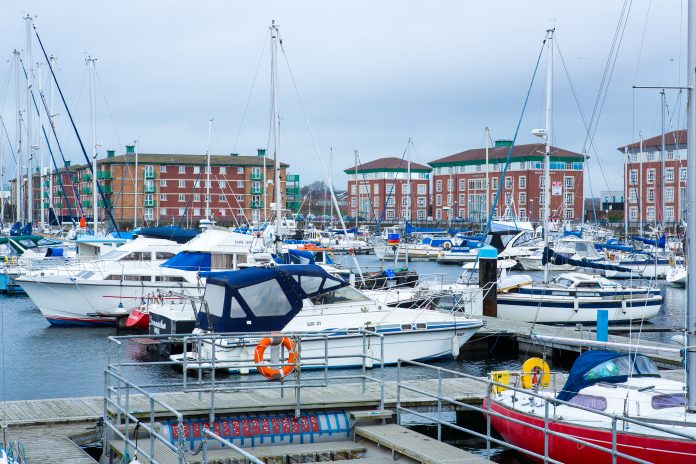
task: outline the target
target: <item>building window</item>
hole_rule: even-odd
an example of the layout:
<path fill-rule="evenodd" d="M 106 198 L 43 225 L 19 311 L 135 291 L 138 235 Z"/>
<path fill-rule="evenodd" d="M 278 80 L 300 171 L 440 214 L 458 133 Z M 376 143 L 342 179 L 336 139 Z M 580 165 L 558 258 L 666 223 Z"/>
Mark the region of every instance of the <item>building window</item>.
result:
<path fill-rule="evenodd" d="M 242 180 L 238 180 L 237 183 L 237 188 L 242 189 L 244 188 L 244 181 Z"/>
<path fill-rule="evenodd" d="M 437 180 L 436 183 L 436 192 L 441 192 L 442 190 L 442 182 L 441 180 Z"/>
<path fill-rule="evenodd" d="M 144 219 L 150 221 L 154 219 L 154 210 L 152 209 L 145 209 L 144 214 Z"/>
<path fill-rule="evenodd" d="M 186 167 L 184 166 L 179 166 L 178 169 L 179 174 L 185 174 L 186 172 Z"/>
<path fill-rule="evenodd" d="M 186 209 L 184 208 L 180 208 L 178 209 L 179 213 L 179 216 L 183 216 L 185 213 Z"/>
<path fill-rule="evenodd" d="M 426 198 L 422 197 L 419 197 L 417 200 L 417 207 L 422 208 L 424 208 L 426 205 Z"/>
<path fill-rule="evenodd" d="M 380 206 L 379 200 L 379 196 L 375 196 L 373 197 L 374 207 L 377 208 Z"/>
<path fill-rule="evenodd" d="M 420 220 L 424 220 L 426 217 L 426 212 L 423 210 L 418 210 L 417 214 L 417 218 Z"/>
<path fill-rule="evenodd" d="M 402 192 L 400 192 L 404 195 L 409 195 L 410 193 L 410 185 L 407 183 L 403 183 L 401 187 Z"/>
<path fill-rule="evenodd" d="M 167 201 L 167 194 L 160 194 L 160 201 Z"/>
<path fill-rule="evenodd" d="M 436 220 L 438 220 L 438 221 L 442 219 L 442 211 L 439 209 L 437 209 L 436 212 Z"/>
<path fill-rule="evenodd" d="M 630 184 L 637 184 L 638 180 L 638 170 L 636 169 L 631 169 L 629 173 L 629 180 Z"/>
<path fill-rule="evenodd" d="M 655 196 L 654 193 L 654 189 L 652 188 L 648 188 L 647 191 L 647 200 L 652 202 L 653 201 Z"/>
<path fill-rule="evenodd" d="M 436 206 L 441 206 L 442 204 L 442 195 L 438 195 L 440 194 L 436 195 Z"/>
<path fill-rule="evenodd" d="M 453 185 L 453 179 L 449 178 L 447 182 L 447 191 L 450 192 L 452 191 Z"/>
<path fill-rule="evenodd" d="M 238 167 L 237 170 L 237 174 L 244 174 L 245 170 L 244 167 Z"/>
<path fill-rule="evenodd" d="M 565 193 L 565 203 L 566 205 L 570 205 L 573 204 L 574 196 L 575 195 L 571 192 L 567 192 L 569 193 Z"/>
<path fill-rule="evenodd" d="M 526 176 L 520 176 L 518 182 L 518 183 L 520 189 L 525 189 L 526 187 Z"/>
<path fill-rule="evenodd" d="M 226 188 L 226 181 L 224 180 L 219 180 L 218 183 L 219 188 L 222 189 Z"/>
<path fill-rule="evenodd" d="M 199 174 L 200 172 L 200 166 L 194 166 L 193 171 L 194 174 Z"/>
<path fill-rule="evenodd" d="M 505 179 L 505 188 L 507 189 L 511 189 L 512 187 L 512 177 L 508 176 L 506 176 Z"/>
<path fill-rule="evenodd" d="M 465 205 L 465 194 L 460 194 L 459 197 L 459 205 Z"/>
<path fill-rule="evenodd" d="M 638 208 L 636 207 L 631 207 L 629 211 L 629 216 L 630 220 L 634 221 L 637 220 L 638 216 Z"/>
<path fill-rule="evenodd" d="M 524 208 L 519 208 L 519 215 L 522 220 L 526 220 L 527 218 L 526 213 L 526 209 Z"/>
<path fill-rule="evenodd" d="M 160 186 L 162 187 L 166 187 L 167 185 L 167 180 L 165 179 L 160 179 Z"/>
<path fill-rule="evenodd" d="M 200 202 L 201 200 L 201 195 L 199 194 L 194 194 L 194 202 Z"/>
<path fill-rule="evenodd" d="M 544 188 L 545 186 L 545 177 L 543 173 L 539 178 L 539 186 L 540 188 Z"/>
<path fill-rule="evenodd" d="M 160 208 L 160 216 L 166 216 L 167 214 L 167 209 L 165 208 Z"/>
<path fill-rule="evenodd" d="M 200 180 L 201 179 L 195 179 L 193 184 L 193 188 L 196 189 L 200 188 L 201 185 Z"/>
<path fill-rule="evenodd" d="M 199 208 L 195 208 L 193 211 L 193 215 L 196 216 L 200 216 L 201 214 L 201 210 Z"/>
<path fill-rule="evenodd" d="M 461 191 L 466 189 L 466 186 L 465 179 L 459 179 L 458 186 L 459 184 L 459 190 Z"/>
<path fill-rule="evenodd" d="M 162 165 L 159 167 L 160 173 L 166 173 L 167 167 L 166 165 Z"/>
<path fill-rule="evenodd" d="M 674 189 L 673 187 L 669 187 L 665 189 L 665 200 L 668 202 L 673 202 L 674 200 Z"/>
<path fill-rule="evenodd" d="M 635 188 L 630 188 L 629 191 L 629 198 L 631 202 L 636 202 L 637 200 L 637 189 Z"/>
<path fill-rule="evenodd" d="M 353 209 L 356 205 L 356 199 L 355 197 L 351 197 L 351 207 L 353 207 Z"/>
<path fill-rule="evenodd" d="M 226 210 L 224 209 L 220 209 L 219 211 L 219 215 L 221 216 L 225 216 L 226 214 Z"/>
<path fill-rule="evenodd" d="M 372 192 L 374 195 L 379 194 L 379 184 L 373 184 L 373 192 Z"/>
<path fill-rule="evenodd" d="M 566 189 L 573 189 L 574 187 L 574 177 L 570 176 L 566 176 L 565 178 L 564 176 L 564 185 Z"/>
<path fill-rule="evenodd" d="M 649 168 L 647 171 L 647 182 L 650 183 L 654 183 L 655 179 L 655 175 L 656 171 L 654 168 Z"/>
<path fill-rule="evenodd" d="M 185 188 L 185 180 L 181 179 L 178 182 L 178 187 L 181 188 Z"/>
<path fill-rule="evenodd" d="M 179 202 L 186 202 L 185 194 L 179 194 L 178 199 Z"/>
<path fill-rule="evenodd" d="M 545 204 L 545 197 L 544 193 L 541 193 L 539 196 L 539 204 L 540 206 L 544 206 Z"/>
<path fill-rule="evenodd" d="M 653 207 L 647 207 L 646 213 L 648 222 L 649 221 L 654 221 L 655 219 L 655 208 Z"/>
<path fill-rule="evenodd" d="M 666 159 L 669 160 L 673 160 L 674 158 L 674 151 L 670 151 L 672 150 L 668 151 L 667 151 L 666 155 Z"/>
<path fill-rule="evenodd" d="M 491 187 L 493 190 L 497 190 L 498 186 L 498 179 L 497 177 L 493 177 L 491 180 Z"/>
<path fill-rule="evenodd" d="M 520 168 L 521 170 L 525 170 L 526 168 L 526 163 L 527 162 L 524 161 L 520 162 Z"/>
<path fill-rule="evenodd" d="M 222 195 L 219 195 L 219 202 L 226 202 L 226 196 L 224 194 L 220 194 Z"/>
<path fill-rule="evenodd" d="M 386 201 L 387 206 L 394 207 L 395 205 L 395 198 L 392 196 L 391 196 L 387 198 L 387 203 Z"/>
<path fill-rule="evenodd" d="M 222 175 L 226 174 L 226 167 L 224 166 L 220 166 L 219 169 L 219 174 L 224 174 Z"/>
<path fill-rule="evenodd" d="M 526 192 L 520 192 L 519 195 L 519 203 L 522 204 L 526 204 Z"/>
<path fill-rule="evenodd" d="M 402 197 L 402 205 L 403 207 L 407 207 L 410 206 L 410 197 Z"/>
<path fill-rule="evenodd" d="M 476 166 L 476 172 L 481 172 L 482 167 L 480 166 L 482 165 L 478 164 Z"/>
<path fill-rule="evenodd" d="M 654 152 L 648 152 L 647 155 L 647 161 L 654 161 Z"/>
<path fill-rule="evenodd" d="M 424 195 L 426 194 L 427 184 L 423 184 L 425 183 L 421 184 L 418 184 L 417 189 L 418 196 L 419 195 Z"/>
<path fill-rule="evenodd" d="M 674 182 L 674 168 L 670 167 L 665 169 L 665 179 L 667 183 L 671 183 Z"/>
<path fill-rule="evenodd" d="M 573 209 L 572 208 L 568 208 L 566 209 L 565 210 L 565 219 L 573 219 L 574 213 Z"/>
<path fill-rule="evenodd" d="M 386 211 L 385 215 L 386 219 L 391 219 L 393 220 L 395 216 L 395 214 L 394 210 L 386 210 Z"/>
<path fill-rule="evenodd" d="M 679 170 L 680 181 L 686 181 L 687 177 L 687 168 L 682 167 Z"/>
<path fill-rule="evenodd" d="M 675 221 L 674 220 L 674 207 L 672 206 L 666 206 L 665 209 L 665 220 L 669 222 Z"/>

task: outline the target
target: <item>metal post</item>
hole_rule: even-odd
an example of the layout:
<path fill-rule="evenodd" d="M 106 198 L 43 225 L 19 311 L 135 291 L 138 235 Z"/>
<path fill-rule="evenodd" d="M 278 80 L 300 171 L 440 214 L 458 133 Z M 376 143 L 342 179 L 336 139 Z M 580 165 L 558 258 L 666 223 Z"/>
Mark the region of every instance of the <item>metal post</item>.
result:
<path fill-rule="evenodd" d="M 124 434 L 126 438 L 124 442 L 124 456 L 128 456 L 129 444 L 129 418 L 128 416 L 130 408 L 130 388 L 127 384 L 126 387 L 125 410 L 124 415 L 125 423 L 124 430 Z M 137 449 L 135 451 L 137 454 Z"/>
<path fill-rule="evenodd" d="M 616 456 L 617 448 L 617 421 L 616 416 L 612 417 L 612 450 L 611 454 L 612 458 L 612 464 L 616 464 L 617 462 L 617 454 Z"/>
<path fill-rule="evenodd" d="M 366 333 L 364 329 L 362 331 L 362 394 L 365 394 L 366 388 L 365 382 L 366 382 L 366 359 L 367 354 L 366 353 Z"/>
<path fill-rule="evenodd" d="M 155 405 L 154 398 L 150 396 L 150 425 L 149 423 L 150 429 L 150 460 L 151 462 L 155 461 L 154 456 L 155 458 L 155 437 L 154 433 L 155 421 Z"/>
<path fill-rule="evenodd" d="M 398 359 L 397 364 L 397 372 L 396 401 L 396 405 L 397 425 L 401 425 L 400 418 L 401 420 L 401 411 L 400 413 L 401 405 L 401 365 L 401 359 Z"/>
<path fill-rule="evenodd" d="M 384 337 L 382 334 L 380 337 L 380 348 L 381 352 L 380 367 L 380 372 L 381 376 L 380 383 L 380 409 L 384 410 L 384 383 L 385 379 L 384 364 Z"/>
<path fill-rule="evenodd" d="M 696 86 L 696 0 L 688 0 L 688 42 L 687 83 L 689 91 L 687 122 L 687 225 L 690 221 L 693 228 L 696 223 L 696 110 L 694 99 L 694 90 Z M 696 279 L 689 277 L 687 283 L 687 316 L 686 320 L 687 348 L 686 358 L 687 386 L 687 407 L 690 412 L 696 411 Z M 696 254 L 696 242 L 691 235 L 687 233 L 687 258 L 693 261 Z"/>
<path fill-rule="evenodd" d="M 441 417 L 442 409 L 442 375 L 440 370 L 438 369 L 438 379 L 437 402 L 437 437 L 438 441 L 442 441 L 442 421 Z"/>
<path fill-rule="evenodd" d="M 211 404 L 211 408 L 210 412 L 209 417 L 210 426 L 212 427 L 215 420 L 215 392 L 216 384 L 215 386 L 216 376 L 216 355 L 215 340 L 212 340 L 212 354 L 211 363 L 212 367 L 211 378 L 211 399 L 210 397 Z"/>
<path fill-rule="evenodd" d="M 548 434 L 549 430 L 549 403 L 548 399 L 545 399 L 544 406 L 544 462 L 547 463 L 549 458 L 549 438 Z"/>
<path fill-rule="evenodd" d="M 489 378 L 487 386 L 487 399 L 486 430 L 486 456 L 490 461 L 491 455 L 491 392 L 493 387 Z"/>

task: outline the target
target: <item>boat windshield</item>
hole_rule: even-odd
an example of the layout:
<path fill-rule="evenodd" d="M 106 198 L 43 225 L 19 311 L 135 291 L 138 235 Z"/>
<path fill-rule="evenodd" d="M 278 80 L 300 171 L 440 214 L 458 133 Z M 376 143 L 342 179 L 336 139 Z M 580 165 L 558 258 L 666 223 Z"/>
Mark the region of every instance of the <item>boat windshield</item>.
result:
<path fill-rule="evenodd" d="M 323 305 L 340 303 L 359 302 L 370 301 L 367 297 L 359 291 L 351 287 L 347 286 L 309 298 L 313 305 Z"/>
<path fill-rule="evenodd" d="M 638 375 L 649 376 L 654 375 L 659 376 L 658 370 L 654 363 L 648 358 L 641 355 L 636 355 L 633 367 L 629 356 L 623 356 L 608 360 L 599 364 L 588 371 L 583 375 L 583 379 L 587 381 L 597 381 L 608 378 L 613 378 L 621 376 L 625 376 L 629 377 L 633 375 Z"/>
<path fill-rule="evenodd" d="M 102 255 L 100 259 L 104 261 L 116 261 L 124 256 L 129 253 L 128 252 L 116 250 L 112 250 L 112 251 L 105 253 L 107 254 Z"/>

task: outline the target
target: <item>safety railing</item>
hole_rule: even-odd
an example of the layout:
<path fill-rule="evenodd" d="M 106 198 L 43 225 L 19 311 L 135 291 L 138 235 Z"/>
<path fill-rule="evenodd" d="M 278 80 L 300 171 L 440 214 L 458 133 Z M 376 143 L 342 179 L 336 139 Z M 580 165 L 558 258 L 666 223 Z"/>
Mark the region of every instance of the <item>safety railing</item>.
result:
<path fill-rule="evenodd" d="M 444 368 L 413 361 L 399 359 L 397 366 L 397 400 L 396 410 L 398 423 L 401 423 L 403 414 L 409 414 L 437 424 L 437 438 L 441 441 L 443 425 L 486 441 L 486 456 L 490 459 L 492 453 L 491 444 L 508 448 L 545 463 L 562 464 L 564 463 L 551 457 L 549 443 L 551 438 L 567 440 L 581 447 L 585 447 L 609 454 L 614 464 L 620 459 L 630 462 L 648 464 L 652 463 L 629 454 L 619 451 L 618 434 L 628 424 L 643 427 L 670 436 L 683 439 L 696 440 L 696 436 L 678 430 L 668 429 L 647 421 L 604 412 L 577 404 L 556 399 L 555 395 L 547 396 L 533 390 L 520 388 L 513 385 L 497 382 L 489 378 L 478 377 Z M 552 421 L 558 420 L 555 409 L 560 406 L 565 406 L 589 413 L 605 417 L 611 421 L 611 448 L 598 445 L 595 440 L 591 441 L 554 430 L 550 426 Z M 492 405 L 496 400 L 494 391 L 496 387 L 507 389 L 538 402 L 539 407 L 543 407 L 544 416 L 534 416 L 543 419 L 544 425 L 540 426 L 502 414 L 492 409 Z M 543 433 L 543 454 L 521 447 L 495 437 L 492 432 L 491 418 L 501 419 L 530 431 Z M 485 405 L 479 406 L 459 401 L 443 393 L 443 375 L 476 381 L 486 390 Z M 444 420 L 442 415 L 445 404 L 464 411 L 479 412 L 486 417 L 486 434 L 482 433 L 470 428 Z M 433 371 L 437 377 L 437 389 L 435 393 L 423 390 L 402 382 L 401 370 L 404 365 L 416 366 Z M 437 401 L 436 417 L 404 406 L 401 401 L 402 390 L 432 398 Z M 681 425 L 696 427 L 696 423 L 681 423 Z M 513 403 L 521 402 L 520 398 L 514 398 Z"/>
<path fill-rule="evenodd" d="M 124 456 L 142 456 L 152 463 L 158 462 L 157 452 L 164 446 L 170 455 L 158 459 L 171 459 L 171 453 L 175 454 L 179 463 L 184 463 L 187 452 L 184 440 L 184 415 L 160 396 L 166 393 L 185 393 L 193 395 L 201 406 L 196 412 L 196 416 L 207 415 L 212 430 L 219 409 L 218 396 L 222 393 L 269 390 L 279 390 L 279 398 L 286 398 L 289 390 L 293 394 L 286 403 L 294 409 L 295 417 L 299 417 L 303 408 L 302 391 L 311 388 L 324 388 L 334 384 L 357 383 L 362 394 L 366 393 L 368 383 L 379 385 L 379 408 L 384 409 L 384 369 L 385 363 L 383 334 L 364 329 L 336 332 L 331 331 L 321 332 L 172 335 L 148 336 L 149 342 L 181 343 L 184 351 L 180 358 L 137 362 L 131 360 L 127 353 L 142 336 L 116 336 L 108 338 L 107 367 L 104 372 L 104 450 L 110 451 L 109 440 L 122 440 Z M 246 347 L 252 353 L 260 340 L 267 337 L 272 339 L 287 338 L 292 341 L 295 357 L 284 361 L 286 349 L 281 344 L 275 352 L 271 346 L 270 361 L 263 361 L 263 367 L 281 370 L 288 367 L 288 372 L 277 381 L 270 381 L 261 375 L 219 376 L 218 371 L 231 369 L 247 374 L 262 364 L 247 356 L 233 359 L 231 355 Z M 181 376 L 164 375 L 164 380 L 138 384 L 128 377 L 138 371 L 168 367 L 181 369 Z M 208 429 L 198 451 L 206 457 L 208 441 L 215 441 L 234 450 L 253 462 L 256 458 Z M 158 419 L 171 418 L 177 422 L 177 438 L 175 443 L 158 431 Z M 354 337 L 351 351 L 340 350 L 330 345 L 333 337 Z M 333 372 L 329 375 L 329 368 L 350 365 L 361 369 L 360 374 Z M 134 435 L 140 430 L 147 434 L 147 439 L 139 441 Z M 315 375 L 303 375 L 306 370 L 320 371 Z M 367 371 L 373 368 L 379 368 L 379 374 Z"/>

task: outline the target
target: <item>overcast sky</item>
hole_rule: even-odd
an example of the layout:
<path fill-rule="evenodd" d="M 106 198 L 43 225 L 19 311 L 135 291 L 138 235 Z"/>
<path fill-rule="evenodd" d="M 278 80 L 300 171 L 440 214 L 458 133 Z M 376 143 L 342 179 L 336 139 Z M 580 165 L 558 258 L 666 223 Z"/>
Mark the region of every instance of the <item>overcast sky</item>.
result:
<path fill-rule="evenodd" d="M 13 139 L 15 122 L 12 50 L 26 48 L 23 16 L 30 12 L 48 53 L 58 57 L 57 75 L 82 137 L 89 141 L 89 95 L 85 58 L 88 54 L 98 59 L 98 137 L 103 149 L 122 147 L 138 138 L 141 153 L 205 153 L 209 118 L 214 118 L 213 152 L 251 154 L 270 143 L 270 63 L 268 27 L 274 18 L 279 25 L 287 57 L 279 55 L 279 88 L 282 125 L 280 155 L 306 183 L 324 178 L 307 124 L 311 125 L 322 156 L 328 161 L 331 146 L 336 186 L 345 187 L 344 169 L 352 165 L 354 148 L 364 162 L 384 156 L 402 156 L 409 138 L 414 139 L 414 161 L 423 163 L 484 144 L 484 127 L 489 126 L 492 138 L 512 138 L 546 29 L 555 26 L 557 42 L 586 119 L 590 118 L 624 2 L 616 0 L 548 1 L 246 1 L 33 1 L 3 0 L 0 21 L 0 109 Z M 621 157 L 616 147 L 637 140 L 639 130 L 647 137 L 660 133 L 659 91 L 631 89 L 633 85 L 683 85 L 686 54 L 686 2 L 681 0 L 635 1 L 631 5 L 612 79 L 597 128 L 588 177 L 595 197 L 608 188 L 621 188 Z M 557 50 L 555 57 L 554 145 L 581 152 L 586 132 Z M 534 142 L 531 129 L 544 126 L 545 57 L 541 63 L 517 142 Z M 65 111 L 55 100 L 59 135 L 70 160 L 83 161 Z M 685 99 L 668 92 L 670 129 L 685 127 Z M 41 50 L 34 44 L 34 60 L 39 60 Z M 14 174 L 14 162 L 8 162 L 7 175 Z M 294 75 L 297 93 L 289 76 Z"/>

